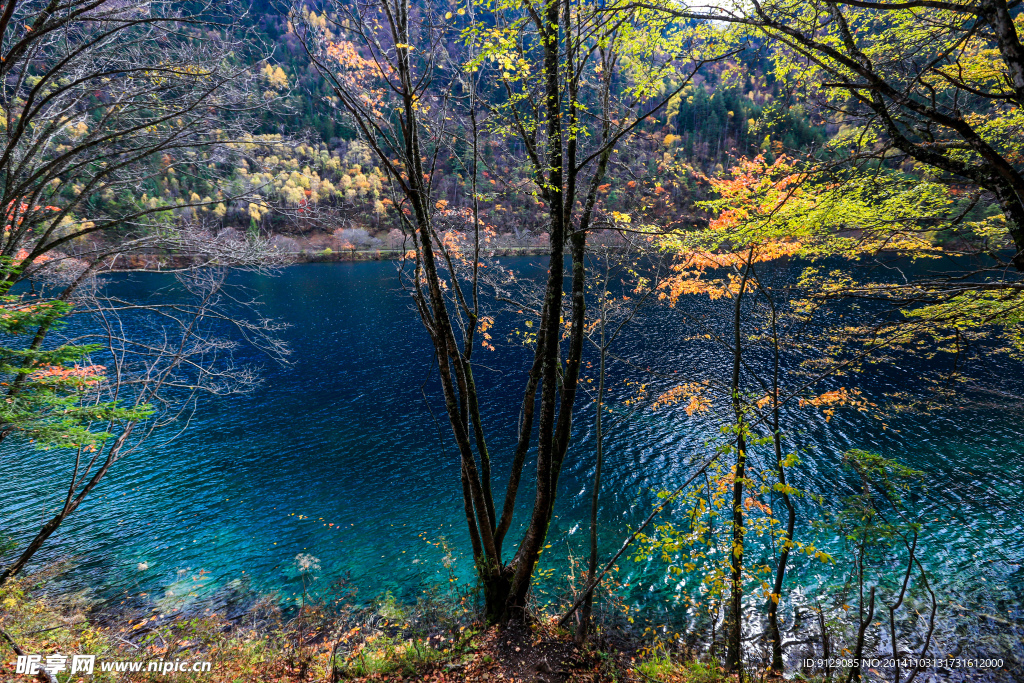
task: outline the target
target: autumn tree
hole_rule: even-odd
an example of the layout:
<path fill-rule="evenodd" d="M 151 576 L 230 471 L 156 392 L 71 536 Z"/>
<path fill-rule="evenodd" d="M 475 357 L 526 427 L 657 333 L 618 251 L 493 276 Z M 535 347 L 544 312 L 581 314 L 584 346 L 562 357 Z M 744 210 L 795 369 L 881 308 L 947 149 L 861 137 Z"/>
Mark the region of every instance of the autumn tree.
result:
<path fill-rule="evenodd" d="M 675 93 L 711 53 L 705 29 L 675 26 L 657 10 L 615 10 L 585 3 L 557 2 L 480 4 L 470 16 L 439 6 L 413 6 L 405 0 L 367 0 L 348 5 L 334 5 L 325 26 L 307 21 L 302 37 L 313 60 L 390 180 L 399 214 L 413 247 L 409 260 L 409 289 L 434 346 L 449 422 L 459 451 L 464 508 L 488 622 L 503 621 L 522 614 L 554 509 L 559 475 L 569 446 L 584 343 L 587 236 L 601 214 L 598 193 L 614 151 Z M 438 235 L 436 212 L 443 210 L 433 195 L 434 169 L 460 131 L 453 119 L 456 98 L 466 94 L 462 77 L 442 69 L 447 42 L 468 41 L 473 58 L 461 68 L 484 72 L 496 90 L 480 97 L 480 106 L 487 109 L 490 133 L 524 145 L 533 177 L 530 189 L 545 205 L 549 243 L 548 269 L 536 329 L 533 363 L 525 379 L 518 444 L 511 455 L 511 473 L 500 508 L 492 490 L 492 460 L 471 361 L 482 332 L 478 231 L 473 237 L 467 277 L 459 277 L 458 257 Z M 536 448 L 536 482 L 530 519 L 510 558 L 504 552 L 527 455 Z M 684 82 L 667 95 L 654 87 L 682 68 Z"/>
<path fill-rule="evenodd" d="M 1018 271 L 1024 269 L 1024 181 L 1015 122 L 1024 103 L 1024 53 L 1014 8 L 1003 0 L 915 1 L 892 3 L 832 0 L 796 4 L 773 1 L 752 4 L 715 4 L 702 9 L 682 9 L 681 14 L 728 23 L 770 41 L 777 76 L 806 94 L 821 116 L 843 127 L 838 146 L 853 158 L 916 169 L 951 185 L 970 187 L 998 204 L 1005 218 L 1004 230 L 1011 243 L 1010 260 Z"/>
<path fill-rule="evenodd" d="M 811 496 L 791 486 L 789 475 L 800 460 L 782 421 L 781 409 L 799 407 L 822 410 L 827 420 L 840 409 L 854 409 L 868 419 L 884 419 L 885 408 L 866 398 L 851 380 L 867 367 L 892 368 L 908 357 L 951 357 L 954 372 L 963 372 L 960 344 L 988 338 L 1013 349 L 1019 338 L 1019 319 L 1011 312 L 1013 296 L 996 297 L 986 303 L 952 310 L 951 300 L 935 306 L 913 297 L 930 285 L 906 277 L 894 282 L 859 282 L 857 266 L 881 256 L 926 263 L 947 253 L 920 226 L 955 223 L 961 213 L 948 202 L 948 189 L 939 184 L 878 174 L 836 173 L 813 159 L 795 159 L 782 155 L 770 164 L 765 158 L 743 159 L 725 175 L 705 178 L 713 197 L 697 205 L 709 216 L 706 226 L 658 234 L 651 239 L 676 256 L 675 275 L 664 284 L 663 297 L 672 304 L 692 295 L 723 302 L 723 316 L 717 321 L 680 310 L 694 337 L 714 341 L 732 362 L 730 377 L 704 376 L 670 388 L 654 404 L 685 402 L 688 414 L 716 408 L 731 412 L 719 454 L 733 454 L 732 465 L 702 497 L 689 494 L 688 531 L 681 534 L 673 522 L 663 525 L 644 542 L 667 558 L 688 545 L 688 537 L 706 542 L 713 532 L 697 519 L 716 507 L 730 514 L 727 576 L 713 572 L 708 576 L 728 594 L 726 667 L 742 666 L 742 593 L 766 565 L 748 566 L 749 530 L 758 528 L 767 538 L 774 557 L 774 581 L 759 580 L 767 611 L 767 635 L 772 648 L 771 669 L 783 670 L 779 607 L 788 569 L 797 553 L 828 560 L 827 556 L 799 538 L 797 499 Z M 888 540 L 904 547 L 910 559 L 901 581 L 916 573 L 913 526 L 906 519 L 908 533 L 891 535 Z M 874 597 L 862 599 L 861 636 L 870 619 Z M 945 382 L 922 382 L 924 393 L 951 392 Z M 890 601 L 891 616 L 902 606 L 901 591 L 878 597 Z M 980 297 L 985 289 L 970 281 L 960 290 Z M 708 559 L 692 549 L 688 570 Z M 915 389 L 908 388 L 898 396 L 907 406 Z M 784 504 L 784 516 L 774 513 L 778 499 Z M 728 506 L 724 500 L 724 484 L 732 490 Z M 992 316 L 997 300 L 1005 314 Z M 887 546 L 870 549 L 883 555 L 892 549 Z M 983 323 L 979 318 L 983 309 L 990 315 Z"/>
<path fill-rule="evenodd" d="M 708 482 L 706 496 L 692 501 L 694 517 L 719 509 L 727 521 L 727 580 L 713 572 L 708 580 L 725 592 L 726 670 L 742 669 L 744 598 L 747 585 L 769 568 L 746 559 L 751 529 L 767 537 L 775 557 L 773 581 L 759 580 L 766 605 L 772 670 L 782 672 L 783 662 L 778 610 L 792 551 L 796 548 L 821 559 L 823 554 L 795 539 L 797 516 L 793 498 L 800 493 L 787 482 L 787 472 L 799 459 L 787 445 L 780 416 L 783 405 L 798 400 L 841 368 L 839 362 L 800 374 L 783 373 L 784 346 L 799 339 L 808 319 L 797 312 L 794 282 L 778 273 L 788 257 L 799 255 L 818 259 L 834 236 L 819 218 L 831 214 L 831 203 L 818 199 L 811 178 L 796 161 L 782 156 L 770 165 L 762 158 L 741 161 L 724 176 L 705 178 L 714 197 L 697 205 L 711 217 L 706 227 L 660 234 L 650 239 L 675 256 L 674 273 L 660 286 L 662 298 L 674 307 L 685 296 L 699 296 L 726 303 L 719 322 L 683 312 L 685 325 L 695 337 L 709 340 L 724 349 L 729 365 L 728 377 L 693 376 L 690 368 L 683 371 L 690 381 L 670 388 L 655 400 L 655 407 L 686 401 L 686 412 L 691 415 L 715 408 L 728 409 L 731 419 L 721 427 L 727 438 L 716 453 L 733 455 L 732 464 L 714 487 Z M 675 527 L 667 522 L 648 542 L 648 549 L 681 545 Z M 712 544 L 713 527 L 691 520 L 692 537 Z M 785 506 L 785 520 L 778 520 L 772 508 L 776 494 Z M 768 449 L 759 468 L 752 467 L 755 452 Z"/>

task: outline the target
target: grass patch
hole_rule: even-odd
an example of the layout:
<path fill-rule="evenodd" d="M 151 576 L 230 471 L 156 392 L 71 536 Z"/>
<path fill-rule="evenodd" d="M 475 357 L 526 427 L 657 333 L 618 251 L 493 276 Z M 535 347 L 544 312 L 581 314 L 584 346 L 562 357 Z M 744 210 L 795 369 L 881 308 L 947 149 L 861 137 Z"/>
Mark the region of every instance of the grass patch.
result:
<path fill-rule="evenodd" d="M 708 662 L 693 660 L 685 662 L 674 662 L 669 655 L 662 653 L 639 664 L 636 669 L 645 679 L 667 683 L 718 683 L 732 679 L 726 677 L 715 660 Z"/>
<path fill-rule="evenodd" d="M 439 649 L 432 646 L 428 640 L 413 638 L 403 641 L 387 636 L 369 638 L 350 655 L 336 664 L 339 675 L 344 678 L 355 678 L 383 674 L 413 675 L 437 668 L 460 657 L 462 651 L 454 651 L 450 648 Z"/>

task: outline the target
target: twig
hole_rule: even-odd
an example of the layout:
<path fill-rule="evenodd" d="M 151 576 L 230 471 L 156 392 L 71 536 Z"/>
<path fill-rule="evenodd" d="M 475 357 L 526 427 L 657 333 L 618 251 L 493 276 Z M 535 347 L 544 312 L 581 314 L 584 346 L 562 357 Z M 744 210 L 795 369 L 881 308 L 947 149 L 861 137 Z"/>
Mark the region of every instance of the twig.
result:
<path fill-rule="evenodd" d="M 140 649 L 140 646 L 130 641 L 117 635 L 111 634 L 112 637 L 136 649 Z"/>
<path fill-rule="evenodd" d="M 58 629 L 64 627 L 61 625 L 52 627 L 46 628 L 28 632 L 23 635 L 29 636 L 27 635 L 33 635 L 50 631 Z"/>

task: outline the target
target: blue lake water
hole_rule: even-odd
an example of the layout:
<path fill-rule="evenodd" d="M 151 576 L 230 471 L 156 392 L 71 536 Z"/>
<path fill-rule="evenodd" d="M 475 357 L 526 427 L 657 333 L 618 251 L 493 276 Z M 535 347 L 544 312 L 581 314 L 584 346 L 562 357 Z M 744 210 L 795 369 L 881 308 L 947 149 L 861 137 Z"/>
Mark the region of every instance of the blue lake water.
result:
<path fill-rule="evenodd" d="M 432 366 L 428 340 L 390 262 L 294 265 L 273 278 L 245 273 L 233 277 L 264 299 L 267 314 L 291 325 L 284 334 L 293 351 L 291 365 L 265 364 L 263 387 L 253 395 L 208 399 L 186 432 L 168 445 L 155 438 L 147 450 L 123 461 L 39 554 L 36 564 L 71 556 L 75 563 L 60 579 L 70 586 L 87 586 L 108 599 L 142 593 L 176 599 L 206 595 L 229 584 L 290 599 L 304 589 L 295 562 L 300 553 L 319 558 L 321 585 L 345 575 L 367 601 L 388 590 L 407 599 L 449 579 L 441 560 L 450 548 L 456 575 L 469 582 L 472 576 L 455 453 L 451 446 L 435 380 L 425 382 L 433 413 L 420 392 Z M 1024 594 L 1024 493 L 1024 424 L 1020 413 L 973 403 L 967 408 L 927 414 L 900 413 L 884 421 L 843 410 L 827 423 L 820 411 L 788 409 L 787 432 L 806 453 L 794 481 L 833 499 L 851 490 L 838 465 L 842 452 L 853 447 L 878 451 L 926 472 L 927 489 L 915 497 L 928 569 L 940 578 L 944 601 L 975 605 L 1017 621 Z M 609 431 L 602 515 L 603 547 L 617 547 L 627 528 L 648 512 L 654 489 L 675 487 L 709 454 L 721 416 L 688 417 L 681 408 L 639 412 Z M 23 539 L 57 501 L 63 454 L 21 449 L 4 454 L 5 475 L 0 484 L 0 514 L 7 534 Z M 552 529 L 548 566 L 562 567 L 567 550 L 583 551 L 592 467 L 592 408 L 585 397 L 580 401 L 577 436 L 560 483 L 558 513 Z M 497 463 L 496 489 L 501 492 L 513 443 L 526 349 L 507 343 L 498 354 L 479 351 L 477 376 L 485 391 L 484 410 L 492 426 L 490 438 Z M 724 367 L 720 348 L 681 340 L 679 318 L 668 313 L 646 318 L 623 339 L 622 354 L 637 358 L 657 349 L 655 369 L 669 374 L 679 367 Z M 650 596 L 673 593 L 656 563 L 622 562 L 631 600 L 671 609 Z M 141 298 L 169 282 L 164 274 L 111 276 L 110 287 Z M 793 580 L 809 589 L 836 579 L 822 566 L 797 561 Z M 903 380 L 894 376 L 860 378 L 878 391 Z M 613 405 L 628 394 L 621 369 L 610 394 Z M 1003 373 L 1020 379 L 1022 366 L 1001 359 Z M 525 484 L 519 499 L 525 504 L 532 495 Z"/>

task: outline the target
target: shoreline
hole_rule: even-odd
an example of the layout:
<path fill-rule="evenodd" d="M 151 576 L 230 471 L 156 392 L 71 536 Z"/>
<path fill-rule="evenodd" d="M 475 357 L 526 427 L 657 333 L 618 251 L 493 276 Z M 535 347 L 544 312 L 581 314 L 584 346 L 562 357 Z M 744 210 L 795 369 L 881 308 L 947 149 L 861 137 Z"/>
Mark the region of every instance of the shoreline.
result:
<path fill-rule="evenodd" d="M 309 251 L 291 252 L 279 252 L 293 259 L 292 263 L 354 262 L 363 261 L 397 260 L 409 251 L 398 249 L 376 249 L 374 250 L 354 250 L 313 252 Z M 486 250 L 489 257 L 531 256 L 542 256 L 548 253 L 548 246 L 540 247 L 513 247 L 491 248 Z"/>
<path fill-rule="evenodd" d="M 345 263 L 392 260 L 398 260 L 408 250 L 394 249 L 375 249 L 371 250 L 308 251 L 288 252 L 275 251 L 274 253 L 286 259 L 281 265 L 292 265 L 308 263 Z M 171 272 L 196 265 L 195 259 L 187 256 L 138 254 L 129 256 L 122 255 L 119 260 L 130 262 L 130 267 L 117 267 L 101 266 L 96 272 L 101 273 L 154 272 Z M 542 256 L 548 253 L 548 247 L 503 247 L 487 249 L 488 257 Z"/>
<path fill-rule="evenodd" d="M 204 676 L 179 679 L 219 683 L 305 680 L 428 681 L 435 683 L 481 683 L 498 680 L 526 683 L 603 683 L 626 680 L 666 683 L 736 683 L 718 664 L 721 648 L 712 629 L 711 639 L 674 636 L 658 638 L 627 624 L 614 610 L 597 612 L 602 638 L 581 648 L 570 632 L 555 627 L 562 606 L 535 607 L 526 623 L 513 621 L 503 627 L 485 626 L 473 606 L 472 592 L 464 589 L 433 593 L 414 603 L 397 600 L 387 592 L 366 605 L 354 604 L 344 587 L 288 608 L 273 599 L 275 594 L 256 594 L 239 587 L 222 592 L 221 599 L 169 609 L 152 600 L 122 601 L 119 605 L 97 604 L 76 593 L 50 592 L 46 585 L 60 570 L 52 566 L 49 571 L 17 578 L 0 590 L 0 630 L 24 652 L 41 656 L 83 654 L 102 662 L 141 662 L 139 672 L 150 671 L 151 663 L 178 662 L 188 666 L 174 672 L 196 671 L 194 664 L 211 663 Z M 818 623 L 810 609 L 786 629 L 786 671 L 789 676 L 817 683 L 828 681 L 816 644 Z M 1015 679 L 1018 664 L 1010 648 L 1001 655 L 983 649 L 976 654 L 957 654 L 966 661 L 999 656 L 999 664 L 951 668 L 938 660 L 920 669 L 948 680 L 999 683 Z M 865 656 L 883 663 L 886 650 L 879 624 L 870 637 Z M 763 652 L 751 651 L 751 669 L 764 675 L 768 662 Z M 832 628 L 849 638 L 855 622 L 844 619 Z M 866 681 L 886 681 L 883 669 L 864 671 Z M 840 656 L 832 671 L 840 681 L 848 666 Z M 556 679 L 537 678 L 548 669 L 563 673 Z M 944 643 L 934 643 L 936 653 L 949 652 Z M 141 680 L 115 675 L 114 680 Z"/>

